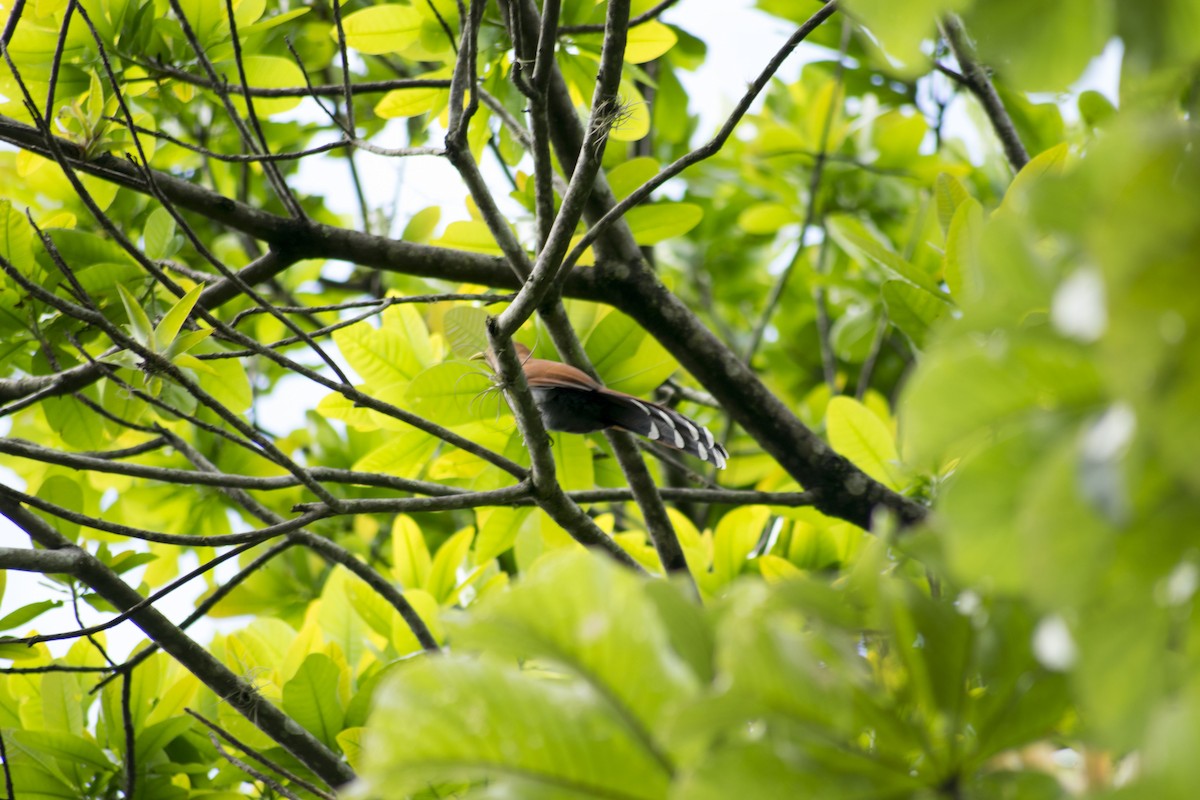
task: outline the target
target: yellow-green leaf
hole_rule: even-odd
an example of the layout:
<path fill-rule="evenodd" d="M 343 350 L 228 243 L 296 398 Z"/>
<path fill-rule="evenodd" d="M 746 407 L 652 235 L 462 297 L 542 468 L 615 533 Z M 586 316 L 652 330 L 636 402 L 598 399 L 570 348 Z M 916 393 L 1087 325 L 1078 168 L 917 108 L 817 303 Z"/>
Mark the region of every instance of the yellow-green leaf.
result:
<path fill-rule="evenodd" d="M 202 285 L 198 284 L 175 303 L 161 319 L 154 332 L 155 341 L 163 350 L 175 340 L 182 326 L 194 307 L 203 289 Z"/>
<path fill-rule="evenodd" d="M 492 255 L 501 255 L 502 251 L 496 242 L 488 226 L 483 222 L 475 220 L 468 221 L 458 221 L 448 224 L 441 237 L 430 243 L 436 246 L 451 248 Z"/>
<path fill-rule="evenodd" d="M 905 281 L 895 280 L 887 280 L 880 289 L 890 320 L 911 339 L 915 346 L 923 349 L 926 335 L 931 325 L 946 315 L 950 310 L 950 305 L 939 297 L 919 287 Z"/>
<path fill-rule="evenodd" d="M 155 260 L 166 258 L 175 233 L 176 224 L 174 219 L 165 208 L 156 208 L 148 217 L 143 232 L 144 247 L 146 256 Z"/>
<path fill-rule="evenodd" d="M 757 559 L 761 574 L 767 583 L 776 583 L 802 576 L 803 572 L 796 566 L 784 558 L 770 554 L 766 554 Z"/>
<path fill-rule="evenodd" d="M 960 180 L 956 177 L 947 173 L 940 173 L 936 179 L 935 189 L 938 217 L 943 233 L 948 234 L 953 217 L 962 202 L 970 198 L 970 194 Z"/>
<path fill-rule="evenodd" d="M 312 653 L 305 659 L 296 675 L 284 684 L 282 691 L 283 710 L 297 722 L 323 742 L 332 746 L 344 723 L 344 712 L 337 694 L 337 688 L 340 677 L 340 668 L 324 653 Z"/>
<path fill-rule="evenodd" d="M 465 528 L 452 536 L 442 544 L 433 560 L 426 588 L 433 597 L 440 603 L 447 601 L 452 595 L 457 584 L 457 569 L 465 563 L 475 532 L 473 528 Z"/>
<path fill-rule="evenodd" d="M 1064 171 L 1069 150 L 1069 143 L 1063 142 L 1044 151 L 1029 161 L 1014 178 L 1007 191 L 998 211 L 1011 211 L 1031 188 L 1046 175 L 1059 175 Z"/>
<path fill-rule="evenodd" d="M 974 198 L 968 197 L 956 209 L 947 230 L 943 270 L 945 281 L 953 298 L 960 303 L 964 300 L 973 266 L 977 261 L 979 244 L 983 226 L 983 208 Z"/>
<path fill-rule="evenodd" d="M 401 514 L 395 518 L 392 528 L 392 540 L 393 574 L 404 589 L 418 588 L 424 586 L 429 575 L 432 560 L 421 529 L 411 517 Z"/>
<path fill-rule="evenodd" d="M 418 10 L 409 5 L 387 4 L 370 7 L 347 15 L 343 20 L 343 29 L 348 46 L 362 53 L 374 55 L 397 52 L 416 42 L 420 36 L 422 16 Z M 337 35 L 336 26 L 331 26 L 330 35 L 336 39 Z"/>
<path fill-rule="evenodd" d="M 792 208 L 781 203 L 763 202 L 749 206 L 738 216 L 738 225 L 748 233 L 755 234 L 773 234 L 783 226 L 799 222 L 800 218 Z"/>
<path fill-rule="evenodd" d="M 689 203 L 664 202 L 635 207 L 626 214 L 625 219 L 637 243 L 641 245 L 651 245 L 687 233 L 699 223 L 703 216 L 703 211 L 700 206 Z"/>
<path fill-rule="evenodd" d="M 648 62 L 661 56 L 671 49 L 677 41 L 677 36 L 669 27 L 655 20 L 651 20 L 630 29 L 628 33 L 625 55 L 626 61 L 637 64 Z"/>
<path fill-rule="evenodd" d="M 617 200 L 621 200 L 648 181 L 658 173 L 660 166 L 656 159 L 649 157 L 640 157 L 625 161 L 610 170 L 607 176 L 610 188 Z"/>
<path fill-rule="evenodd" d="M 830 402 L 826 414 L 826 427 L 829 440 L 834 449 L 872 477 L 895 491 L 900 488 L 897 448 L 893 437 L 879 417 L 854 398 L 836 395 Z"/>
<path fill-rule="evenodd" d="M 641 93 L 634 82 L 627 77 L 623 77 L 618 90 L 620 109 L 617 119 L 610 133 L 611 140 L 625 142 L 633 142 L 644 138 L 650 131 L 650 111 Z"/>
<path fill-rule="evenodd" d="M 139 301 L 131 295 L 124 286 L 118 284 L 117 289 L 127 313 L 134 339 L 140 344 L 152 350 L 156 350 L 155 343 L 154 329 L 148 316 Z"/>
<path fill-rule="evenodd" d="M 375 113 L 385 119 L 417 116 L 423 114 L 438 111 L 448 103 L 449 93 L 447 88 L 425 87 L 394 89 L 385 94 L 375 106 Z"/>
<path fill-rule="evenodd" d="M 251 55 L 242 59 L 248 85 L 253 88 L 284 88 L 304 85 L 304 74 L 291 59 L 275 56 Z M 288 111 L 299 105 L 302 97 L 274 97 L 270 98 L 254 97 L 253 102 L 256 113 L 261 116 L 270 116 Z M 233 84 L 239 80 L 236 61 L 222 61 L 215 65 L 218 74 L 225 74 Z M 240 94 L 233 94 L 230 98 L 241 114 L 247 113 L 245 101 Z"/>
<path fill-rule="evenodd" d="M 713 536 L 713 572 L 717 586 L 722 586 L 732 581 L 740 571 L 759 540 L 770 515 L 770 510 L 764 506 L 744 506 L 725 514 L 718 523 Z"/>

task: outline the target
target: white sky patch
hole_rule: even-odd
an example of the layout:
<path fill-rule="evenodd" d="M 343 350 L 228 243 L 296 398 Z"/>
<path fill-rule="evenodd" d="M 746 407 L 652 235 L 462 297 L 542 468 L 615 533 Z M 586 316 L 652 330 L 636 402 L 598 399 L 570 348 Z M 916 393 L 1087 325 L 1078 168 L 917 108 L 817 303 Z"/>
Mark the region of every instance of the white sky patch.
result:
<path fill-rule="evenodd" d="M 1095 342 L 1103 334 L 1107 327 L 1106 293 L 1102 277 L 1094 268 L 1080 268 L 1069 275 L 1058 288 L 1052 300 L 1051 320 L 1057 330 L 1063 335 L 1085 343 Z"/>
<path fill-rule="evenodd" d="M 1051 670 L 1066 671 L 1074 665 L 1077 657 L 1077 648 L 1064 619 L 1057 614 L 1042 618 L 1033 634 L 1033 647 L 1034 655 L 1042 665 Z"/>
<path fill-rule="evenodd" d="M 1084 434 L 1082 443 L 1083 455 L 1089 460 L 1099 462 L 1109 462 L 1120 456 L 1127 450 L 1136 429 L 1136 416 L 1132 408 L 1123 402 L 1112 405 Z"/>
<path fill-rule="evenodd" d="M 1164 582 L 1163 589 L 1163 599 L 1166 605 L 1175 606 L 1182 605 L 1190 600 L 1200 585 L 1200 570 L 1192 561 L 1184 561 L 1177 565 Z"/>

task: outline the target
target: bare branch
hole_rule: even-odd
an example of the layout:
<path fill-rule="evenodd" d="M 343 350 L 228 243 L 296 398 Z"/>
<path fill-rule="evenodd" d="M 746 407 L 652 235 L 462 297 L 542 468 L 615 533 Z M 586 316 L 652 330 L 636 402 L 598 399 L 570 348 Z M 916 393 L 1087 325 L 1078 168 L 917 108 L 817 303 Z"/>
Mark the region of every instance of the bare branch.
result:
<path fill-rule="evenodd" d="M 609 132 L 615 121 L 618 108 L 618 91 L 624 59 L 629 11 L 629 0 L 609 0 L 606 28 L 595 91 L 592 99 L 589 122 L 567 190 L 546 241 L 529 276 L 516 299 L 499 317 L 499 334 L 509 337 L 527 320 L 550 293 L 598 175 Z"/>
<path fill-rule="evenodd" d="M 962 71 L 960 79 L 980 102 L 1004 150 L 1006 156 L 1014 172 L 1019 172 L 1029 160 L 1029 155 L 1009 114 L 984 68 L 975 58 L 961 21 L 955 14 L 948 14 L 941 22 L 942 31 Z"/>
<path fill-rule="evenodd" d="M 2 547 L 0 551 L 0 569 L 51 574 L 73 574 L 79 562 L 73 553 L 67 552 Z"/>
<path fill-rule="evenodd" d="M 628 27 L 632 29 L 646 22 L 657 19 L 665 11 L 676 4 L 680 0 L 662 0 L 657 5 L 629 20 Z M 588 33 L 603 33 L 606 27 L 602 24 L 581 24 L 579 25 L 567 25 L 558 27 L 558 33 L 563 34 Z"/>
<path fill-rule="evenodd" d="M 184 712 L 196 719 L 215 733 L 265 766 L 281 775 L 296 785 L 326 800 L 334 800 L 334 796 L 297 776 L 263 756 L 256 750 L 247 745 L 227 731 L 194 710 L 186 707 Z"/>
<path fill-rule="evenodd" d="M 719 151 L 769 81 L 799 44 L 837 10 L 836 0 L 831 0 L 798 28 L 772 58 L 749 87 L 728 118 L 712 139 L 669 165 L 611 209 L 585 233 L 562 264 L 562 273 L 570 271 L 589 246 L 609 227 L 632 208 L 647 199 L 652 192 L 668 180 L 695 164 L 710 157 Z"/>
<path fill-rule="evenodd" d="M 341 759 L 295 721 L 264 699 L 252 685 L 238 676 L 151 606 L 141 608 L 132 617 L 132 621 L 206 685 L 270 737 L 313 769 L 315 773 L 332 786 L 340 786 L 354 779 L 354 773 Z M 72 553 L 78 561 L 75 575 L 115 607 L 124 611 L 141 603 L 143 598 L 110 569 L 86 551 L 74 545 L 37 516 L 6 498 L 1 498 L 0 512 L 29 535 L 32 540 L 47 549 Z"/>

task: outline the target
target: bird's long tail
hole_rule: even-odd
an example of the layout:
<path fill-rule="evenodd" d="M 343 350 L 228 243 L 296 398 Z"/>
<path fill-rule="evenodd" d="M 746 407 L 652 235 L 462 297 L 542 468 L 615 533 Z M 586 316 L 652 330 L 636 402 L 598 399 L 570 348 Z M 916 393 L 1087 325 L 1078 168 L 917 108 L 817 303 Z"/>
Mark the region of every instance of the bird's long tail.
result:
<path fill-rule="evenodd" d="M 707 428 L 672 409 L 607 389 L 602 394 L 608 402 L 607 415 L 611 425 L 627 430 L 672 448 L 687 452 L 721 469 L 725 468 L 729 456 L 723 445 L 715 440 L 712 434 Z"/>

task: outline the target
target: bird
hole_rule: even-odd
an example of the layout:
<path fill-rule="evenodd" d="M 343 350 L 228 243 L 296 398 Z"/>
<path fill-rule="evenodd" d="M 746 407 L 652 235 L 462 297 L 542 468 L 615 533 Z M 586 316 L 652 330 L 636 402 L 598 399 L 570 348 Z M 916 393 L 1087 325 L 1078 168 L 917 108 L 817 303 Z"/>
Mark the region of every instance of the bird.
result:
<path fill-rule="evenodd" d="M 574 433 L 588 433 L 610 428 L 625 430 L 672 448 L 689 453 L 721 469 L 727 466 L 728 452 L 706 427 L 670 408 L 609 388 L 572 365 L 532 357 L 530 348 L 518 342 L 513 342 L 542 421 L 547 430 Z M 495 353 L 490 349 L 471 357 L 485 360 L 495 375 L 500 373 Z"/>

